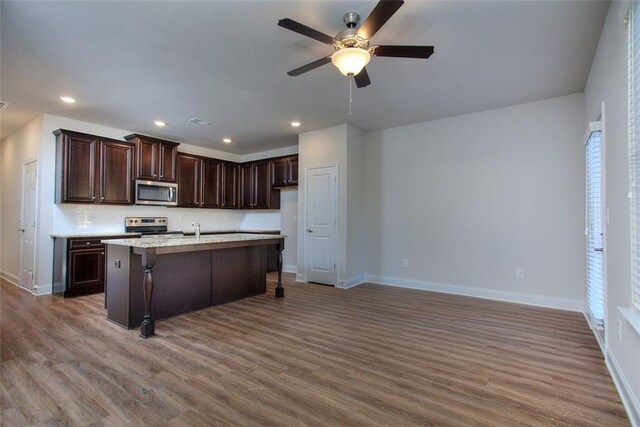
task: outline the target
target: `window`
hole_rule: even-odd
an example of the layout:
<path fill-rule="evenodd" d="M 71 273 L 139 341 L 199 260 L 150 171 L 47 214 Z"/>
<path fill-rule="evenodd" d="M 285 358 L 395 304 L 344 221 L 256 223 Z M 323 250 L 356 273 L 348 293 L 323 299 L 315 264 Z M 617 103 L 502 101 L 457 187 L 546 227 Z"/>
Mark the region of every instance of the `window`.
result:
<path fill-rule="evenodd" d="M 639 2 L 635 1 L 629 13 L 628 23 L 629 51 L 629 141 L 630 190 L 629 194 L 631 210 L 631 262 L 632 302 L 635 307 L 640 310 L 640 7 Z"/>
<path fill-rule="evenodd" d="M 587 283 L 587 308 L 596 329 L 602 330 L 605 318 L 604 281 L 603 228 L 603 188 L 602 171 L 603 167 L 602 156 L 602 139 L 601 122 L 590 122 L 586 146 L 585 164 L 586 180 L 586 229 L 587 243 L 586 247 Z"/>

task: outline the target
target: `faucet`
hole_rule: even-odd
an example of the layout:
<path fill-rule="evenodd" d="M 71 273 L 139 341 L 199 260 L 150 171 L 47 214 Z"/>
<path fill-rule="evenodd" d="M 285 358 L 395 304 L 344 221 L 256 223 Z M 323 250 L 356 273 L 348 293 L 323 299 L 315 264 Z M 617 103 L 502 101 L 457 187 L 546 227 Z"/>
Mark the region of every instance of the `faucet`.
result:
<path fill-rule="evenodd" d="M 195 229 L 195 234 L 196 240 L 199 240 L 200 238 L 200 225 L 199 223 L 194 221 L 193 223 L 192 221 L 192 225 Z"/>

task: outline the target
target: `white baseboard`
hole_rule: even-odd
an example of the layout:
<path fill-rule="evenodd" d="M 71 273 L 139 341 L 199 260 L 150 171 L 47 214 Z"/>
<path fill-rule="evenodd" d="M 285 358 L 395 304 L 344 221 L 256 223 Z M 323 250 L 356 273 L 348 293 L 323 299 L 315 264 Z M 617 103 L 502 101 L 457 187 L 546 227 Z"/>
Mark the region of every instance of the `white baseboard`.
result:
<path fill-rule="evenodd" d="M 500 291 L 481 288 L 475 288 L 457 285 L 444 284 L 372 275 L 365 275 L 365 281 L 369 283 L 375 283 L 390 286 L 423 290 L 460 295 L 531 305 L 579 312 L 583 312 L 584 301 L 580 300 L 550 297 L 518 293 L 506 291 Z"/>
<path fill-rule="evenodd" d="M 0 277 L 17 286 L 18 286 L 18 276 L 8 272 L 4 270 L 0 270 Z"/>
<path fill-rule="evenodd" d="M 303 273 L 296 273 L 296 282 L 307 283 L 307 281 L 306 281 Z"/>
<path fill-rule="evenodd" d="M 52 284 L 42 284 L 40 285 L 36 285 L 33 291 L 33 294 L 37 296 L 45 295 L 49 295 L 52 294 Z"/>
<path fill-rule="evenodd" d="M 284 264 L 282 270 L 284 271 L 282 272 L 293 273 L 297 273 L 297 265 L 288 265 Z"/>
<path fill-rule="evenodd" d="M 620 396 L 632 426 L 635 427 L 640 427 L 640 404 L 637 397 L 633 393 L 632 389 L 612 352 L 608 349 L 605 360 L 608 369 Z"/>
<path fill-rule="evenodd" d="M 339 281 L 339 285 L 336 287 L 343 289 L 348 289 L 359 285 L 363 283 L 365 283 L 365 275 L 359 275 L 357 276 L 347 280 L 342 279 Z"/>

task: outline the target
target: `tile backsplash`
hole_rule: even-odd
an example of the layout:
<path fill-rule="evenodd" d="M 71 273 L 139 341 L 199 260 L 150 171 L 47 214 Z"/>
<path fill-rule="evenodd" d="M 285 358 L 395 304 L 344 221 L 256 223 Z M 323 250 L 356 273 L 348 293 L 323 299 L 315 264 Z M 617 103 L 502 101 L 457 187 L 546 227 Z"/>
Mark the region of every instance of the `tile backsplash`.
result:
<path fill-rule="evenodd" d="M 154 206 L 110 206 L 58 204 L 54 206 L 54 233 L 91 232 L 119 232 L 124 231 L 124 218 L 128 216 L 158 216 L 167 217 L 169 224 L 168 228 L 172 231 L 192 231 L 192 221 L 199 222 L 203 231 L 210 230 L 235 230 L 244 229 L 267 230 L 280 230 L 280 211 L 251 211 L 229 210 L 170 208 Z"/>

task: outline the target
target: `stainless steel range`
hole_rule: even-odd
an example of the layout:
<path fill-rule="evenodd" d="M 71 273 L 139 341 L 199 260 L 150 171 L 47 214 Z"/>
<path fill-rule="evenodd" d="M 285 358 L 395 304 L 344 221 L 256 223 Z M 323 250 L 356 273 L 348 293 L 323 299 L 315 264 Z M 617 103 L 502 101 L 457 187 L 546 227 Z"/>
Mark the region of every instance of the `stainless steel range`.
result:
<path fill-rule="evenodd" d="M 125 232 L 133 232 L 140 233 L 142 236 L 147 237 L 163 235 L 182 235 L 182 231 L 168 231 L 168 217 L 125 217 Z"/>

